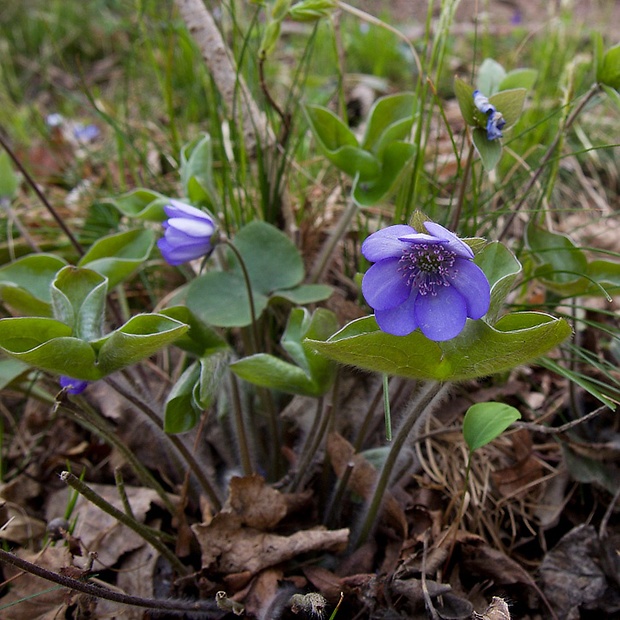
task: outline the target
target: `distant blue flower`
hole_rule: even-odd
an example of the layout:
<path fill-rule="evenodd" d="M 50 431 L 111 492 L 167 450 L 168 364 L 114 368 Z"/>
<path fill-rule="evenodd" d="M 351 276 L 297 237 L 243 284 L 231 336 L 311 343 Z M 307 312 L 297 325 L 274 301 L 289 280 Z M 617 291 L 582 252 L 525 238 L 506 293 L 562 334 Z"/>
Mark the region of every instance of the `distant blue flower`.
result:
<path fill-rule="evenodd" d="M 59 381 L 62 388 L 67 390 L 68 394 L 77 395 L 83 392 L 86 388 L 89 383 L 88 381 L 74 379 L 66 376 L 61 376 Z"/>
<path fill-rule="evenodd" d="M 82 143 L 89 143 L 94 141 L 98 138 L 100 134 L 100 130 L 96 125 L 90 124 L 86 125 L 78 124 L 73 128 L 73 134 L 75 139 Z"/>
<path fill-rule="evenodd" d="M 172 265 L 177 265 L 211 254 L 213 247 L 212 238 L 216 230 L 216 226 L 213 219 L 206 213 L 198 209 L 176 200 L 171 200 L 169 204 L 164 207 L 165 213 L 170 218 L 162 223 L 165 230 L 164 237 L 159 240 L 157 244 L 165 260 Z"/>
<path fill-rule="evenodd" d="M 474 104 L 478 110 L 487 116 L 487 125 L 486 123 L 487 137 L 489 140 L 493 140 L 503 137 L 502 130 L 506 123 L 506 122 L 501 113 L 497 111 L 495 107 L 490 103 L 488 98 L 482 94 L 479 90 L 474 90 L 473 93 Z"/>
<path fill-rule="evenodd" d="M 427 234 L 420 233 L 408 225 L 394 225 L 381 230 L 369 236 L 362 245 L 362 253 L 370 261 L 375 263 L 365 274 L 362 283 L 362 292 L 369 305 L 374 309 L 377 322 L 382 331 L 399 336 L 408 335 L 418 327 L 426 337 L 435 341 L 444 341 L 454 338 L 463 330 L 467 317 L 478 320 L 488 311 L 490 300 L 490 287 L 486 276 L 472 260 L 474 255 L 470 247 L 455 235 L 437 223 L 425 222 Z"/>

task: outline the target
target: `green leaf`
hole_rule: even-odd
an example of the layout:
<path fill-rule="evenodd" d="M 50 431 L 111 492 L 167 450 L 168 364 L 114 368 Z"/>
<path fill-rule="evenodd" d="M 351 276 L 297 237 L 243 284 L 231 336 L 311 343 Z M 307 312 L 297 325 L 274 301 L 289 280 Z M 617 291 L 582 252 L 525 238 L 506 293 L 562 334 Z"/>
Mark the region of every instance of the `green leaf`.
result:
<path fill-rule="evenodd" d="M 192 204 L 212 207 L 215 203 L 214 196 L 216 195 L 213 180 L 212 170 L 213 166 L 212 141 L 209 134 L 204 133 L 199 135 L 181 150 L 180 172 L 181 182 L 184 193 Z"/>
<path fill-rule="evenodd" d="M 200 373 L 200 366 L 198 362 L 194 362 L 185 371 L 172 387 L 165 404 L 164 413 L 164 431 L 173 434 L 182 433 L 190 430 L 197 424 L 200 411 L 194 401 L 193 394 L 194 388 L 199 379 Z"/>
<path fill-rule="evenodd" d="M 369 114 L 368 124 L 362 144 L 362 148 L 373 153 L 379 158 L 387 145 L 393 142 L 407 138 L 410 132 L 413 122 L 416 105 L 416 100 L 413 93 L 401 93 L 382 97 L 375 102 Z"/>
<path fill-rule="evenodd" d="M 51 286 L 52 306 L 55 319 L 64 323 L 72 328 L 72 335 L 83 340 L 88 341 L 99 338 L 103 332 L 103 324 L 107 290 L 107 279 L 103 276 L 92 270 L 69 265 L 60 270 Z"/>
<path fill-rule="evenodd" d="M 455 381 L 481 377 L 504 371 L 534 360 L 556 346 L 569 336 L 571 331 L 567 322 L 542 313 L 526 312 L 505 315 L 492 327 L 483 321 L 468 320 L 464 329 L 455 339 L 440 343 L 429 340 L 418 330 L 407 336 L 397 337 L 380 331 L 373 316 L 353 321 L 331 337 L 326 342 L 308 341 L 316 350 L 339 362 L 372 371 L 416 379 L 447 381 Z"/>
<path fill-rule="evenodd" d="M 468 126 L 477 126 L 478 122 L 476 118 L 476 114 L 477 110 L 474 104 L 473 97 L 474 88 L 458 77 L 455 77 L 454 84 L 455 95 L 456 95 L 462 115 Z"/>
<path fill-rule="evenodd" d="M 164 210 L 164 206 L 170 203 L 170 198 L 148 189 L 138 188 L 116 197 L 103 199 L 101 204 L 109 204 L 115 207 L 124 215 L 131 218 L 137 218 L 143 220 L 160 222 L 167 218 Z"/>
<path fill-rule="evenodd" d="M 91 343 L 98 353 L 98 363 L 102 374 L 106 375 L 142 360 L 150 356 L 160 349 L 172 343 L 187 331 L 188 326 L 175 320 L 160 314 L 142 314 L 133 317 L 117 330 L 97 341 Z"/>
<path fill-rule="evenodd" d="M 12 357 L 28 365 L 56 374 L 60 374 L 83 380 L 97 380 L 103 375 L 96 365 L 95 352 L 87 342 L 71 336 L 72 330 L 68 325 L 49 318 L 18 317 L 0 320 L 0 349 Z"/>
<path fill-rule="evenodd" d="M 522 271 L 522 266 L 513 254 L 502 244 L 498 242 L 492 242 L 485 246 L 480 253 L 476 255 L 474 261 L 483 271 L 488 278 L 491 289 L 491 297 L 490 306 L 486 316 L 489 323 L 494 323 L 502 310 L 504 302 L 516 279 Z"/>
<path fill-rule="evenodd" d="M 409 163 L 412 159 L 416 152 L 416 146 L 412 144 L 403 142 L 392 142 L 382 151 L 381 175 L 373 181 L 364 181 L 361 176 L 355 178 L 352 191 L 353 198 L 359 206 L 373 206 L 385 199 L 388 194 L 394 189 L 401 176 L 406 170 Z"/>
<path fill-rule="evenodd" d="M 0 389 L 1 391 L 21 376 L 31 371 L 31 367 L 28 365 L 16 359 L 8 358 L 2 358 L 0 361 Z"/>
<path fill-rule="evenodd" d="M 325 17 L 329 17 L 337 6 L 336 0 L 303 0 L 293 5 L 289 10 L 288 17 L 296 21 L 307 22 L 313 22 Z"/>
<path fill-rule="evenodd" d="M 521 116 L 527 92 L 525 88 L 516 88 L 514 89 L 506 90 L 495 94 L 489 98 L 489 102 L 496 107 L 497 111 L 501 113 L 506 122 L 505 129 L 509 128 L 516 123 Z M 486 125 L 486 117 L 485 119 L 485 127 Z"/>
<path fill-rule="evenodd" d="M 227 374 L 229 363 L 230 353 L 226 350 L 219 350 L 203 357 L 199 360 L 200 364 L 200 373 L 199 380 L 195 386 L 193 394 L 195 403 L 202 409 L 208 408 L 222 390 L 222 383 Z"/>
<path fill-rule="evenodd" d="M 480 91 L 486 96 L 489 97 L 499 91 L 501 82 L 506 76 L 506 72 L 502 65 L 490 58 L 486 58 L 481 64 L 478 71 L 477 86 Z"/>
<path fill-rule="evenodd" d="M 597 69 L 597 81 L 602 84 L 615 89 L 620 89 L 620 44 L 617 44 L 605 52 L 602 62 Z"/>
<path fill-rule="evenodd" d="M 465 414 L 463 422 L 463 437 L 471 453 L 494 440 L 513 423 L 521 418 L 520 412 L 512 406 L 496 402 L 486 402 L 472 405 Z"/>
<path fill-rule="evenodd" d="M 187 306 L 198 320 L 210 325 L 220 327 L 243 327 L 252 324 L 252 318 L 248 294 L 245 282 L 242 276 L 236 273 L 228 272 L 209 272 L 194 279 L 189 287 L 187 295 Z M 253 295 L 254 309 L 257 320 L 268 305 L 268 297 L 254 290 Z"/>
<path fill-rule="evenodd" d="M 522 68 L 513 70 L 507 73 L 503 80 L 500 82 L 498 90 L 503 91 L 518 88 L 524 88 L 528 90 L 534 86 L 538 76 L 538 71 L 532 69 Z"/>
<path fill-rule="evenodd" d="M 15 195 L 19 186 L 20 178 L 18 174 L 14 171 L 12 163 L 6 151 L 2 150 L 0 153 L 0 200 L 4 199 L 11 200 Z"/>
<path fill-rule="evenodd" d="M 79 261 L 78 265 L 95 271 L 108 278 L 108 286 L 112 288 L 126 279 L 148 259 L 155 241 L 154 231 L 142 229 L 137 229 L 111 235 L 98 240 Z"/>
<path fill-rule="evenodd" d="M 473 130 L 472 135 L 473 142 L 480 156 L 484 168 L 489 172 L 495 168 L 501 158 L 502 152 L 502 148 L 500 140 L 489 140 L 487 136 L 487 130 L 476 126 Z"/>
<path fill-rule="evenodd" d="M 66 266 L 66 261 L 54 255 L 40 253 L 25 256 L 0 268 L 0 299 L 18 313 L 37 316 L 52 316 L 50 286 L 59 270 Z"/>
<path fill-rule="evenodd" d="M 167 308 L 160 311 L 160 314 L 167 316 L 189 326 L 189 330 L 173 343 L 178 347 L 193 354 L 198 357 L 202 357 L 228 348 L 226 341 L 214 330 L 204 322 L 200 320 L 190 310 L 187 306 L 182 305 Z"/>
<path fill-rule="evenodd" d="M 601 260 L 596 260 L 588 263 L 587 268 L 587 274 L 591 281 L 586 281 L 588 285 L 586 289 L 581 294 L 585 296 L 599 296 L 606 293 L 611 296 L 620 293 L 620 263 L 616 262 Z M 598 283 L 603 287 L 604 291 L 598 286 L 593 283 Z"/>
<path fill-rule="evenodd" d="M 564 234 L 550 232 L 531 223 L 525 231 L 525 242 L 539 265 L 534 274 L 548 287 L 561 294 L 574 294 L 590 284 L 589 282 L 580 282 L 582 275 L 586 274 L 588 268 L 586 255 Z"/>
<path fill-rule="evenodd" d="M 330 286 L 321 284 L 303 284 L 291 289 L 281 290 L 275 291 L 271 298 L 273 300 L 284 299 L 295 305 L 304 305 L 326 300 L 332 295 L 334 289 Z"/>

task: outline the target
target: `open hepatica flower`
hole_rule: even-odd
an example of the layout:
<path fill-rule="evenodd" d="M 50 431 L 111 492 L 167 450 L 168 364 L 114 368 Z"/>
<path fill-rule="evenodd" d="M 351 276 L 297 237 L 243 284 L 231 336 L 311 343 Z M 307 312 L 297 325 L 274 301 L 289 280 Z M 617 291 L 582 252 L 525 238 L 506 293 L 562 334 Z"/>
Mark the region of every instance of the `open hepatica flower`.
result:
<path fill-rule="evenodd" d="M 426 337 L 435 341 L 445 341 L 455 337 L 463 330 L 467 318 L 479 319 L 488 311 L 490 300 L 490 285 L 484 273 L 473 261 L 474 254 L 470 247 L 455 235 L 437 223 L 425 222 L 426 233 L 420 233 L 410 226 L 396 225 L 388 227 L 370 235 L 362 244 L 362 253 L 370 261 L 374 263 L 363 277 L 362 292 L 368 304 L 374 309 L 377 322 L 382 331 L 399 336 L 407 335 L 419 327 Z"/>
<path fill-rule="evenodd" d="M 482 94 L 479 90 L 474 90 L 473 93 L 474 105 L 478 110 L 487 116 L 487 125 L 486 123 L 487 137 L 489 140 L 493 140 L 503 137 L 502 130 L 506 124 L 506 122 L 501 113 L 490 103 L 488 98 Z"/>
<path fill-rule="evenodd" d="M 172 200 L 163 208 L 169 219 L 162 223 L 165 230 L 164 237 L 159 240 L 157 244 L 165 260 L 170 264 L 175 266 L 210 254 L 213 248 L 212 237 L 216 230 L 214 219 L 206 213 L 196 208 L 176 200 Z"/>
<path fill-rule="evenodd" d="M 81 394 L 85 390 L 89 383 L 88 381 L 74 379 L 70 377 L 65 376 L 61 376 L 59 382 L 62 388 L 66 389 L 69 394 L 76 395 Z"/>

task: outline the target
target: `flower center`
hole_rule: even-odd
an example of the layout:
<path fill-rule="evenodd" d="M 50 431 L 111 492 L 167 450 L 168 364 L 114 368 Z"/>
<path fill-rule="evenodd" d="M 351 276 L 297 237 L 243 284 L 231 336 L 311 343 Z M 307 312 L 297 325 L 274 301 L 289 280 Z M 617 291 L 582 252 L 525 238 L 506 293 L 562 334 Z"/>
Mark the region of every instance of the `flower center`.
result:
<path fill-rule="evenodd" d="M 413 245 L 410 249 L 404 250 L 399 262 L 399 270 L 407 282 L 407 286 L 416 287 L 421 295 L 437 295 L 436 288 L 440 286 L 451 286 L 447 277 L 456 260 L 456 254 L 441 244 L 434 244 L 422 243 Z"/>

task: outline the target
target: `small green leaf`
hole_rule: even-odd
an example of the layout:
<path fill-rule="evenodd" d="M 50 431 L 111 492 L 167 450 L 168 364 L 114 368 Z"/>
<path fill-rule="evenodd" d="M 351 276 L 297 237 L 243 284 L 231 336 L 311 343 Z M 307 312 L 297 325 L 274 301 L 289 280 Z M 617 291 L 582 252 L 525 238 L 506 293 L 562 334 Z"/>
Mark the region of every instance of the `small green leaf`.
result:
<path fill-rule="evenodd" d="M 185 371 L 172 387 L 165 404 L 164 413 L 164 431 L 173 434 L 182 433 L 190 430 L 196 425 L 198 418 L 200 412 L 194 401 L 193 394 L 194 387 L 198 381 L 200 373 L 200 366 L 198 362 L 194 362 Z"/>
<path fill-rule="evenodd" d="M 289 10 L 288 17 L 296 21 L 305 22 L 313 22 L 325 17 L 329 17 L 337 6 L 336 0 L 303 0 L 293 5 Z"/>
<path fill-rule="evenodd" d="M 480 156 L 484 168 L 489 172 L 495 168 L 501 158 L 502 152 L 502 146 L 500 140 L 489 140 L 487 136 L 487 130 L 476 126 L 473 130 L 472 135 L 473 142 Z"/>
<path fill-rule="evenodd" d="M 497 111 L 501 113 L 506 122 L 505 129 L 509 128 L 516 123 L 521 116 L 527 92 L 525 88 L 516 88 L 514 89 L 506 90 L 495 94 L 489 98 L 489 102 L 496 107 Z"/>
<path fill-rule="evenodd" d="M 507 73 L 503 80 L 499 83 L 499 91 L 503 91 L 518 88 L 524 88 L 528 90 L 534 86 L 538 76 L 538 72 L 533 69 L 522 68 L 513 70 Z"/>
<path fill-rule="evenodd" d="M 92 270 L 69 265 L 60 270 L 51 286 L 52 305 L 54 318 L 66 324 L 72 328 L 72 335 L 86 341 L 94 340 L 100 337 L 103 332 L 103 324 L 107 290 L 107 279 L 103 276 Z"/>
<path fill-rule="evenodd" d="M 379 98 L 372 107 L 370 112 L 366 131 L 362 144 L 362 148 L 373 153 L 380 158 L 383 150 L 390 143 L 407 138 L 412 127 L 416 105 L 416 99 L 413 93 L 400 93 Z"/>
<path fill-rule="evenodd" d="M 605 52 L 602 62 L 597 69 L 597 81 L 611 88 L 620 89 L 620 44 L 617 44 Z"/>
<path fill-rule="evenodd" d="M 208 408 L 222 390 L 222 384 L 227 375 L 229 364 L 230 355 L 229 351 L 219 350 L 203 357 L 199 360 L 200 364 L 200 373 L 199 380 L 195 386 L 193 394 L 195 403 L 202 409 Z"/>
<path fill-rule="evenodd" d="M 0 200 L 4 199 L 11 200 L 15 195 L 19 186 L 20 178 L 18 174 L 14 171 L 12 163 L 6 151 L 2 150 L 0 153 Z"/>
<path fill-rule="evenodd" d="M 111 289 L 126 279 L 148 259 L 155 241 L 154 231 L 142 229 L 136 229 L 107 236 L 95 242 L 85 255 L 81 258 L 78 265 L 95 271 L 108 278 L 108 285 Z"/>
<path fill-rule="evenodd" d="M 174 345 L 199 357 L 205 356 L 218 351 L 224 350 L 228 348 L 226 341 L 214 330 L 204 322 L 198 319 L 190 310 L 187 306 L 182 305 L 167 308 L 160 311 L 160 314 L 167 316 L 189 326 L 189 330 L 175 341 Z"/>
<path fill-rule="evenodd" d="M 182 148 L 181 153 L 180 170 L 181 184 L 184 191 L 183 195 L 188 197 L 189 201 L 194 205 L 203 205 L 211 208 L 215 203 L 214 196 L 216 195 L 212 172 L 213 165 L 212 146 L 210 134 L 202 133 Z"/>
<path fill-rule="evenodd" d="M 0 358 L 0 391 L 5 388 L 18 378 L 32 370 L 30 366 L 16 359 L 8 358 Z"/>
<path fill-rule="evenodd" d="M 465 414 L 463 422 L 463 435 L 470 452 L 473 452 L 494 440 L 513 423 L 521 418 L 520 412 L 512 406 L 496 402 L 486 402 L 472 405 Z"/>
<path fill-rule="evenodd" d="M 326 300 L 332 295 L 334 289 L 330 286 L 321 284 L 303 284 L 293 288 L 284 290 L 281 289 L 273 293 L 271 299 L 275 301 L 279 299 L 284 299 L 295 305 L 304 305 Z"/>
<path fill-rule="evenodd" d="M 476 114 L 477 110 L 474 104 L 473 97 L 474 88 L 458 77 L 455 77 L 454 84 L 455 93 L 463 117 L 467 125 L 472 126 L 477 126 Z"/>
<path fill-rule="evenodd" d="M 98 353 L 98 363 L 102 373 L 106 375 L 135 363 L 150 356 L 160 349 L 172 343 L 187 331 L 188 326 L 175 320 L 160 314 L 141 314 L 133 317 L 117 330 L 97 341 L 91 343 Z M 76 375 L 70 375 L 76 378 L 81 378 Z"/>
<path fill-rule="evenodd" d="M 490 58 L 486 58 L 481 64 L 478 71 L 477 87 L 485 96 L 489 97 L 499 91 L 501 82 L 506 76 L 506 72 L 502 65 Z"/>
<path fill-rule="evenodd" d="M 141 188 L 137 188 L 119 196 L 102 200 L 102 204 L 109 204 L 115 207 L 125 216 L 150 221 L 160 222 L 167 218 L 164 210 L 164 206 L 170 203 L 170 198 L 148 189 Z"/>

